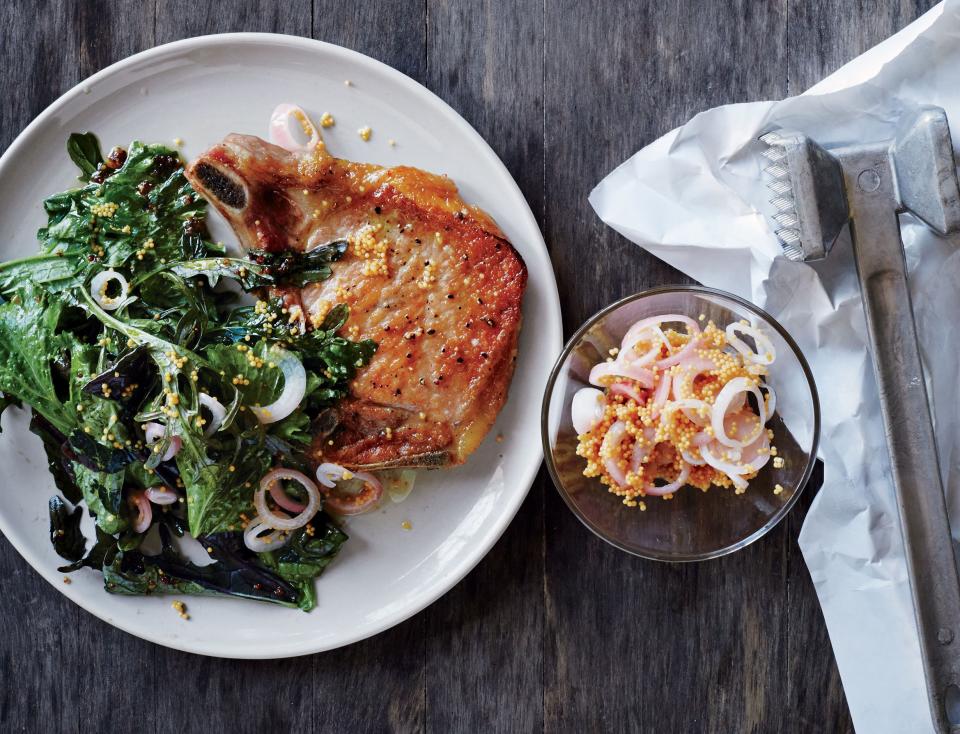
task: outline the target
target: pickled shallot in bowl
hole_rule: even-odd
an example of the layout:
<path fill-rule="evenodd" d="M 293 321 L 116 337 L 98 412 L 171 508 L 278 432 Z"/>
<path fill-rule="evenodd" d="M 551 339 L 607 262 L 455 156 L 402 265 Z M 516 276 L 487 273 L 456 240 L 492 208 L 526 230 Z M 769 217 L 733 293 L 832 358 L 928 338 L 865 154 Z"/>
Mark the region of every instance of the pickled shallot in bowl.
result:
<path fill-rule="evenodd" d="M 819 435 L 819 407 L 810 370 L 791 337 L 770 315 L 736 296 L 705 288 L 685 286 L 647 291 L 608 307 L 589 320 L 570 340 L 553 371 L 544 400 L 542 431 L 548 468 L 564 500 L 583 523 L 607 541 L 634 554 L 661 560 L 698 560 L 726 554 L 762 536 L 785 515 L 808 480 L 813 467 Z"/>
<path fill-rule="evenodd" d="M 572 397 L 571 418 L 578 435 L 577 454 L 586 460 L 585 477 L 598 477 L 610 492 L 623 498 L 624 505 L 646 509 L 645 497 L 671 498 L 686 485 L 706 491 L 712 486 L 732 488 L 737 495 L 746 492 L 750 482 L 778 451 L 771 443 L 773 431 L 765 426 L 775 410 L 775 394 L 764 378 L 776 360 L 776 349 L 762 331 L 743 320 L 721 329 L 703 315 L 696 320 L 680 314 L 665 314 L 642 319 L 629 328 L 619 347 L 612 347 L 606 360 L 592 367 L 588 379 L 593 387 L 583 387 Z M 750 336 L 755 348 L 751 348 L 739 335 Z"/>

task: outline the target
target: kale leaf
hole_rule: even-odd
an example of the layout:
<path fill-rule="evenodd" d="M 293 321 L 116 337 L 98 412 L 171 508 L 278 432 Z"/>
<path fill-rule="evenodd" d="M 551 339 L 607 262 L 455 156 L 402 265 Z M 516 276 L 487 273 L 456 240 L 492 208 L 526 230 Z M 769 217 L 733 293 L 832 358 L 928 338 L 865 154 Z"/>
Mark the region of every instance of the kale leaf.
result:
<path fill-rule="evenodd" d="M 86 180 L 96 172 L 98 168 L 104 161 L 96 135 L 91 132 L 73 133 L 68 137 L 67 150 L 72 161 L 77 165 L 81 172 L 80 180 Z"/>
<path fill-rule="evenodd" d="M 97 571 L 101 571 L 105 564 L 110 564 L 118 550 L 116 538 L 105 532 L 99 526 L 95 528 L 96 540 L 94 545 L 86 556 L 70 564 L 57 568 L 61 573 L 70 573 L 85 567 L 91 568 Z"/>
<path fill-rule="evenodd" d="M 48 467 L 54 479 L 55 485 L 68 501 L 74 504 L 78 503 L 82 498 L 82 494 L 76 482 L 72 466 L 72 462 L 75 457 L 69 445 L 67 437 L 35 410 L 31 410 L 30 430 L 42 439 L 48 463 Z"/>
<path fill-rule="evenodd" d="M 264 564 L 273 569 L 283 578 L 296 587 L 300 593 L 300 608 L 308 611 L 316 605 L 316 598 L 314 581 L 321 574 L 337 555 L 348 538 L 345 532 L 335 524 L 326 513 L 320 512 L 310 523 L 310 530 L 304 528 L 294 531 L 286 546 L 280 549 L 260 554 Z"/>
<path fill-rule="evenodd" d="M 105 587 L 111 593 L 136 595 L 172 593 L 229 595 L 293 606 L 301 605 L 300 589 L 260 563 L 257 555 L 245 547 L 240 533 L 227 533 L 205 536 L 201 539 L 215 561 L 212 565 L 199 566 L 183 558 L 173 550 L 170 543 L 165 528 L 160 530 L 165 549 L 157 556 L 148 556 L 136 551 L 120 552 L 103 568 Z"/>
<path fill-rule="evenodd" d="M 76 461 L 73 465 L 73 470 L 82 493 L 84 501 L 91 514 L 96 517 L 97 527 L 110 534 L 115 534 L 127 528 L 129 523 L 121 512 L 122 492 L 124 484 L 124 472 L 106 473 L 90 469 Z"/>
<path fill-rule="evenodd" d="M 79 561 L 84 555 L 86 541 L 80 529 L 80 523 L 82 516 L 82 508 L 76 506 L 72 511 L 60 496 L 55 495 L 49 500 L 50 538 L 56 552 L 64 559 L 73 562 Z"/>
<path fill-rule="evenodd" d="M 342 258 L 348 247 L 347 240 L 337 240 L 314 248 L 305 252 L 289 250 L 274 252 L 262 250 L 250 250 L 248 256 L 251 261 L 264 269 L 276 284 L 297 287 L 302 287 L 309 283 L 318 282 L 329 278 L 331 274 L 330 264 Z"/>
<path fill-rule="evenodd" d="M 28 282 L 22 285 L 13 299 L 0 305 L 0 354 L 4 355 L 0 363 L 0 391 L 7 396 L 13 396 L 37 410 L 61 433 L 70 434 L 78 424 L 75 410 L 58 398 L 54 375 L 54 363 L 61 361 L 75 342 L 69 334 L 59 333 L 55 330 L 64 304 Z"/>

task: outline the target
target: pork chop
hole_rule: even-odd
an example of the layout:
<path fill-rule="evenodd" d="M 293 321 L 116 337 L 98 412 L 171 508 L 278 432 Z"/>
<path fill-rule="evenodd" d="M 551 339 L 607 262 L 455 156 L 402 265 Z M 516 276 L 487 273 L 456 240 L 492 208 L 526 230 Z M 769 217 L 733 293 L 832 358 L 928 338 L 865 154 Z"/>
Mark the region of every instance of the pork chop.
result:
<path fill-rule="evenodd" d="M 351 385 L 351 395 L 337 406 L 339 424 L 332 434 L 316 438 L 310 452 L 315 461 L 332 461 L 352 468 L 431 467 L 460 464 L 481 443 L 505 401 L 515 362 L 527 274 L 524 262 L 488 214 L 464 203 L 451 179 L 410 167 L 383 167 L 333 158 L 321 141 L 308 151 L 294 153 L 256 137 L 232 134 L 195 160 L 186 171 L 192 185 L 224 214 L 245 248 L 304 251 L 335 240 L 347 240 L 350 245 L 328 280 L 281 294 L 293 305 L 301 305 L 310 325 L 317 326 L 336 303 L 346 303 L 351 313 L 341 332 L 352 339 L 374 339 L 379 348 Z"/>

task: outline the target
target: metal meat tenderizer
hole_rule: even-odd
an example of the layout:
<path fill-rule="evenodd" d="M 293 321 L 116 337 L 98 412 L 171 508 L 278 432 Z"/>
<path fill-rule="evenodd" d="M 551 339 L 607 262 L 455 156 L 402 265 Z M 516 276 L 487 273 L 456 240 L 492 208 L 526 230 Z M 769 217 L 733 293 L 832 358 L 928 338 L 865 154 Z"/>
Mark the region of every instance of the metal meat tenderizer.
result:
<path fill-rule="evenodd" d="M 765 172 L 769 175 L 778 236 L 786 256 L 796 262 L 825 258 L 845 226 L 850 226 L 896 494 L 930 706 L 937 732 L 958 734 L 960 724 L 960 586 L 910 298 L 898 214 L 907 210 L 943 236 L 960 230 L 960 193 L 946 111 L 937 107 L 925 107 L 903 119 L 895 140 L 826 149 L 802 134 L 781 130 L 768 132 L 759 139 L 768 146 L 762 154 L 770 162 Z"/>

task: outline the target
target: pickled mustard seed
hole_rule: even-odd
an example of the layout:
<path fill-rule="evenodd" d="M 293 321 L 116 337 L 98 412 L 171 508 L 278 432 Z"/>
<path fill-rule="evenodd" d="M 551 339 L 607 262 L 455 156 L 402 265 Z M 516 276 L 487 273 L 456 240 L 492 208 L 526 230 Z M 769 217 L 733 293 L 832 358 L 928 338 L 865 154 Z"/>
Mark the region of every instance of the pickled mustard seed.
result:
<path fill-rule="evenodd" d="M 588 421 L 592 426 L 578 437 L 577 454 L 586 459 L 585 476 L 596 477 L 628 507 L 639 507 L 639 497 L 660 493 L 667 501 L 673 497 L 673 490 L 689 484 L 705 491 L 712 485 L 734 488 L 737 495 L 746 493 L 746 483 L 777 449 L 768 444 L 772 431 L 765 429 L 749 404 L 733 413 L 728 412 L 731 399 L 740 393 L 728 391 L 723 395 L 726 439 L 743 440 L 743 450 L 754 450 L 745 461 L 740 452 L 720 443 L 714 438 L 709 412 L 727 383 L 738 378 L 737 387 L 745 386 L 748 393 L 757 390 L 761 379 L 747 369 L 752 365 L 740 352 L 732 355 L 724 350 L 728 347 L 727 334 L 710 321 L 704 330 L 684 334 L 668 329 L 641 329 L 626 355 L 616 348 L 610 350 L 611 357 L 599 365 L 608 371 L 598 373 L 590 381 L 607 389 L 605 393 L 596 392 L 596 409 L 582 402 L 580 422 Z M 625 357 L 632 360 L 649 354 L 644 368 L 627 362 L 628 376 L 617 370 Z M 682 353 L 682 357 L 663 367 L 657 363 Z M 664 494 L 656 484 L 656 480 L 671 482 Z M 658 403 L 655 396 L 665 381 L 667 386 Z M 696 370 L 698 362 L 706 362 L 710 368 Z M 677 401 L 698 401 L 694 403 L 672 407 Z M 706 458 L 700 459 L 701 446 Z M 698 342 L 688 346 L 692 338 Z"/>

